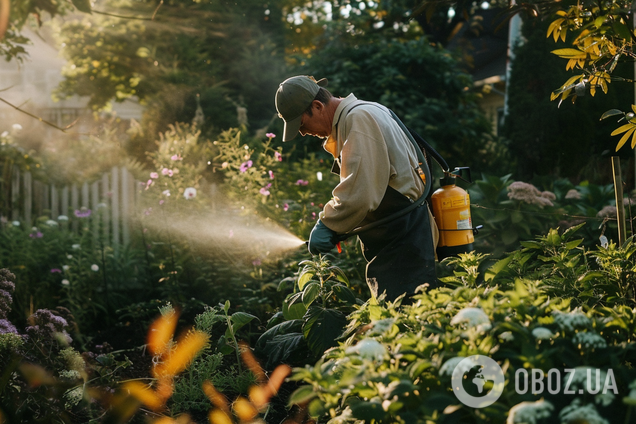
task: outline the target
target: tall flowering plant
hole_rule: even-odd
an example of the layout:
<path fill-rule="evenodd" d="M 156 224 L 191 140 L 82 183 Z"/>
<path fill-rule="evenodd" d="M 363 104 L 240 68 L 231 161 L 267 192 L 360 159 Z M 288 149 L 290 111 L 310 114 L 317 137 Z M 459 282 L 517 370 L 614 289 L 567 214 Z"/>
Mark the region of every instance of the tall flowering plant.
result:
<path fill-rule="evenodd" d="M 200 139 L 200 130 L 187 124 L 180 124 L 170 125 L 170 130 L 160 134 L 160 138 L 157 142 L 157 149 L 147 155 L 154 166 L 148 171 L 147 179 L 140 184 L 140 189 L 143 193 L 146 200 L 145 208 L 143 213 L 147 215 L 161 207 L 168 207 L 183 201 L 188 201 L 190 206 L 201 203 L 201 188 L 202 178 L 212 154 L 211 150 L 212 146 L 210 142 Z"/>

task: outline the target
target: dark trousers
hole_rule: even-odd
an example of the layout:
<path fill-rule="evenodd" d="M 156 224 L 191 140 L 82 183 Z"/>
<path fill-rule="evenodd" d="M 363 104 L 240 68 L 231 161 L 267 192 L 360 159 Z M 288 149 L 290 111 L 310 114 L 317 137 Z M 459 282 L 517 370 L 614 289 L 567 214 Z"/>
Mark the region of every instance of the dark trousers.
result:
<path fill-rule="evenodd" d="M 361 233 L 359 237 L 362 243 L 364 256 L 367 261 L 366 276 L 367 283 L 372 293 L 376 297 L 386 291 L 386 300 L 392 301 L 402 294 L 407 293 L 407 298 L 414 293 L 416 288 L 421 285 L 427 283 L 429 288 L 434 288 L 439 286 L 435 271 L 435 256 L 428 209 L 426 203 L 403 216 L 385 224 Z M 406 298 L 404 303 L 410 302 Z"/>

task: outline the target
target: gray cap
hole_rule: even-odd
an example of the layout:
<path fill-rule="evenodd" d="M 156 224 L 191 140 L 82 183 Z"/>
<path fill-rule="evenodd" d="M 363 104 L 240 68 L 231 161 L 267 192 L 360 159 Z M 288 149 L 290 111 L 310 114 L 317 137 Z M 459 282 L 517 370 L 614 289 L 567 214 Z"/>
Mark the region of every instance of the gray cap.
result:
<path fill-rule="evenodd" d="M 289 141 L 295 138 L 298 134 L 301 124 L 302 115 L 312 103 L 320 88 L 327 86 L 327 79 L 321 79 L 317 81 L 311 76 L 296 76 L 287 79 L 280 84 L 276 94 L 276 107 L 279 115 L 284 121 L 284 128 L 283 141 Z"/>

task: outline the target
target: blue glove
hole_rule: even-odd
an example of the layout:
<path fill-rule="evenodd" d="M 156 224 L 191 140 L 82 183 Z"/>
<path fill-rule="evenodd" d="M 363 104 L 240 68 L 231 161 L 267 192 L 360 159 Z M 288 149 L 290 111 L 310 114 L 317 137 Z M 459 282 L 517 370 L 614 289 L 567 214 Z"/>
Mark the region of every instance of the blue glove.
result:
<path fill-rule="evenodd" d="M 321 253 L 327 253 L 333 249 L 338 242 L 337 233 L 330 229 L 319 220 L 318 220 L 310 234 L 308 245 L 309 252 L 314 255 Z"/>

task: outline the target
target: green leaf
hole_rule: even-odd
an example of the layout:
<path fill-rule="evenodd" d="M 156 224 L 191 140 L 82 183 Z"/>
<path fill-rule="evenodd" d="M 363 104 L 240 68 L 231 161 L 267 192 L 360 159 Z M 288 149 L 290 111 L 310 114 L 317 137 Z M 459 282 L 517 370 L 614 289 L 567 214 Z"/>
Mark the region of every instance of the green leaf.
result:
<path fill-rule="evenodd" d="M 347 322 L 346 316 L 341 311 L 333 309 L 327 309 L 315 306 L 309 309 L 307 319 L 303 327 L 303 333 L 311 350 L 317 354 L 321 354 L 329 348 L 336 344 L 335 340 L 342 332 Z"/>
<path fill-rule="evenodd" d="M 282 307 L 284 317 L 288 320 L 298 319 L 302 319 L 307 309 L 304 305 L 301 300 L 302 292 L 298 292 L 300 293 L 295 293 L 289 296 L 288 297 L 283 304 L 283 309 Z"/>
<path fill-rule="evenodd" d="M 629 28 L 624 24 L 619 21 L 614 21 L 612 25 L 614 31 L 618 34 L 620 38 L 622 38 L 627 41 L 627 40 L 631 40 L 632 36 L 632 34 Z"/>
<path fill-rule="evenodd" d="M 342 301 L 353 304 L 357 303 L 356 302 L 356 297 L 353 291 L 346 286 L 339 284 L 335 284 L 332 288 L 337 297 Z"/>
<path fill-rule="evenodd" d="M 603 114 L 600 119 L 601 120 L 605 119 L 612 116 L 619 115 L 624 115 L 624 112 L 620 110 L 616 109 L 612 109 L 603 113 Z"/>
<path fill-rule="evenodd" d="M 311 282 L 306 285 L 302 293 L 302 302 L 307 309 L 320 294 L 320 284 L 316 282 Z"/>
<path fill-rule="evenodd" d="M 302 333 L 289 333 L 287 334 L 279 334 L 267 342 L 263 351 L 267 359 L 265 366 L 267 368 L 285 361 L 294 354 L 307 349 L 305 342 L 305 339 Z"/>
<path fill-rule="evenodd" d="M 235 334 L 241 328 L 256 318 L 257 322 L 259 319 L 255 316 L 241 311 L 235 313 L 231 316 L 231 320 Z"/>
<path fill-rule="evenodd" d="M 348 286 L 349 286 L 349 281 L 347 277 L 343 271 L 339 267 L 333 266 L 326 269 L 333 273 L 337 280 L 343 283 Z"/>
<path fill-rule="evenodd" d="M 310 281 L 315 274 L 315 270 L 309 270 L 305 269 L 300 275 L 298 279 L 298 286 L 300 291 L 302 291 L 303 290 L 305 285 Z"/>
<path fill-rule="evenodd" d="M 350 408 L 354 417 L 365 422 L 380 422 L 385 415 L 385 412 L 383 408 L 381 403 L 377 402 L 369 402 L 361 401 L 350 404 Z"/>
<path fill-rule="evenodd" d="M 296 405 L 304 403 L 317 396 L 316 392 L 314 391 L 313 386 L 306 385 L 300 387 L 293 392 L 290 397 L 288 403 L 289 406 Z"/>
<path fill-rule="evenodd" d="M 72 0 L 73 5 L 80 11 L 83 12 L 91 14 L 92 13 L 91 4 L 90 0 Z"/>
<path fill-rule="evenodd" d="M 485 271 L 484 276 L 484 281 L 489 281 L 493 279 L 499 272 L 506 268 L 512 259 L 512 255 L 498 261 L 492 266 Z"/>
<path fill-rule="evenodd" d="M 228 314 L 230 306 L 230 301 L 228 300 L 227 299 L 224 305 L 224 311 L 226 315 Z"/>

